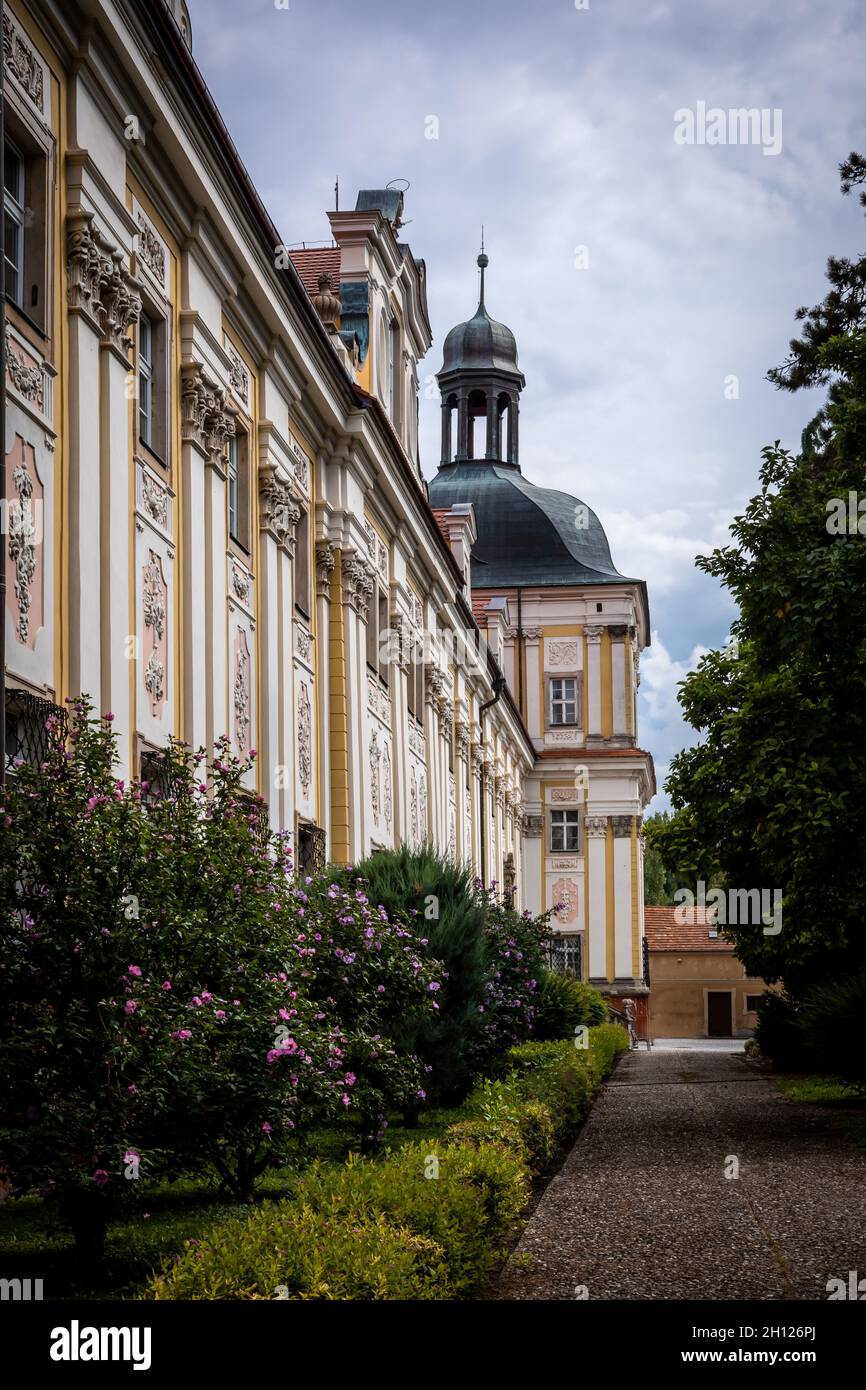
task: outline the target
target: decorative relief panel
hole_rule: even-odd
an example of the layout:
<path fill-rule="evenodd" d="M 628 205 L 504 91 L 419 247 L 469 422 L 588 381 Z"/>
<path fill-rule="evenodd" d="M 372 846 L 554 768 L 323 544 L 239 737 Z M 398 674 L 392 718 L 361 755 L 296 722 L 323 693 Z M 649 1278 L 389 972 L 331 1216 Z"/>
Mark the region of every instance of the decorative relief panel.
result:
<path fill-rule="evenodd" d="M 44 65 L 25 33 L 13 20 L 5 6 L 3 12 L 3 53 L 5 70 L 40 113 L 44 115 L 47 84 Z"/>
<path fill-rule="evenodd" d="M 233 704 L 235 720 L 235 742 L 240 755 L 245 756 L 250 750 L 250 739 L 252 704 L 251 671 L 250 651 L 246 630 L 238 626 L 235 637 L 234 650 Z"/>
<path fill-rule="evenodd" d="M 393 794 L 391 761 L 389 747 L 386 741 L 383 750 L 383 807 L 386 826 L 390 834 L 393 815 Z"/>
<path fill-rule="evenodd" d="M 581 658 L 581 643 L 576 639 L 571 640 L 550 640 L 547 644 L 547 666 L 551 669 L 561 669 L 574 670 L 579 667 Z"/>
<path fill-rule="evenodd" d="M 579 866 L 579 858 L 575 855 L 554 855 L 549 860 L 548 864 L 549 870 L 577 869 Z"/>
<path fill-rule="evenodd" d="M 426 841 L 428 833 L 427 818 L 427 784 L 426 773 L 421 772 L 419 776 L 418 801 L 419 801 L 419 831 L 421 842 Z"/>
<path fill-rule="evenodd" d="M 552 892 L 554 904 L 561 904 L 560 910 L 555 914 L 559 922 L 565 925 L 576 921 L 578 914 L 578 890 L 577 885 L 572 879 L 560 878 L 552 884 Z"/>
<path fill-rule="evenodd" d="M 147 274 L 155 284 L 163 298 L 168 299 L 170 290 L 168 274 L 169 260 L 167 247 L 148 216 L 134 198 L 132 208 L 138 227 L 136 242 L 136 265 L 139 270 Z"/>
<path fill-rule="evenodd" d="M 309 663 L 311 658 L 312 641 L 310 631 L 301 622 L 295 622 L 295 647 L 296 653 L 300 659 Z"/>
<path fill-rule="evenodd" d="M 552 745 L 571 746 L 580 742 L 582 738 L 582 730 L 576 727 L 563 730 L 545 731 L 544 740 L 546 745 Z"/>
<path fill-rule="evenodd" d="M 419 758 L 424 759 L 426 745 L 425 736 L 423 731 L 414 720 L 410 719 L 409 724 L 409 747 Z"/>
<path fill-rule="evenodd" d="M 559 803 L 574 804 L 578 803 L 578 796 L 577 789 L 567 788 L 553 788 L 550 793 L 550 799 L 552 803 Z"/>
<path fill-rule="evenodd" d="M 248 609 L 252 607 L 252 589 L 253 581 L 250 573 L 233 555 L 229 554 L 230 584 L 230 593 L 238 602 Z"/>
<path fill-rule="evenodd" d="M 388 691 L 384 689 L 376 678 L 368 675 L 367 681 L 368 709 L 386 725 L 390 728 L 391 720 L 391 699 Z"/>
<path fill-rule="evenodd" d="M 6 562 L 7 610 L 11 615 L 17 640 L 32 651 L 44 622 L 45 585 L 44 566 L 44 487 L 37 470 L 35 448 L 17 434 L 6 462 L 7 478 L 11 483 L 6 522 L 7 526 Z"/>
<path fill-rule="evenodd" d="M 630 837 L 632 832 L 632 818 L 629 814 L 625 816 L 611 816 L 611 822 L 614 836 L 619 838 Z"/>
<path fill-rule="evenodd" d="M 307 683 L 303 679 L 300 683 L 297 705 L 298 774 L 305 800 L 308 797 L 312 780 L 312 726 L 310 697 Z"/>
<path fill-rule="evenodd" d="M 418 791 L 416 775 L 414 765 L 410 769 L 410 786 L 409 790 L 411 843 L 416 846 L 419 840 L 418 797 Z"/>
<path fill-rule="evenodd" d="M 374 730 L 370 739 L 368 754 L 368 762 L 370 778 L 370 791 L 371 807 L 374 823 L 378 828 L 380 819 L 381 799 L 381 789 L 380 766 L 382 755 L 378 740 L 378 733 Z"/>
<path fill-rule="evenodd" d="M 232 392 L 235 396 L 245 407 L 249 408 L 250 402 L 250 376 L 249 371 L 244 361 L 234 346 L 228 338 L 224 338 L 224 346 L 230 362 L 229 373 L 229 381 Z"/>
<path fill-rule="evenodd" d="M 37 411 L 42 414 L 47 414 L 45 398 L 46 392 L 46 379 L 42 364 L 20 340 L 13 339 L 9 323 L 5 323 L 5 356 L 7 381 L 17 390 L 24 399 L 34 405 Z M 50 377 L 47 383 L 50 389 Z"/>
<path fill-rule="evenodd" d="M 149 521 L 166 533 L 170 532 L 170 501 L 171 495 L 168 488 L 140 462 L 139 467 L 139 508 Z"/>
<path fill-rule="evenodd" d="M 290 435 L 290 447 L 293 457 L 294 474 L 298 484 L 305 494 L 309 491 L 310 461 L 307 455 L 293 435 Z"/>
<path fill-rule="evenodd" d="M 603 816 L 587 816 L 584 823 L 587 836 L 591 838 L 602 838 L 606 835 L 607 829 L 607 817 Z"/>
<path fill-rule="evenodd" d="M 144 626 L 145 646 L 143 684 L 150 700 L 150 710 L 153 718 L 161 718 L 166 700 L 168 655 L 167 632 L 167 610 L 168 588 L 163 572 L 161 558 L 155 551 L 149 550 L 143 573 L 142 608 Z"/>

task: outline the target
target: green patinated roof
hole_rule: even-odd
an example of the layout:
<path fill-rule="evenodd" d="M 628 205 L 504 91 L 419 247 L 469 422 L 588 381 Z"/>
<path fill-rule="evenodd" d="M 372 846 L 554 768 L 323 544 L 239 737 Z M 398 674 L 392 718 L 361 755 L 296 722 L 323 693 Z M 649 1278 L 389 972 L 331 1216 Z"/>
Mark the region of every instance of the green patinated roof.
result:
<path fill-rule="evenodd" d="M 457 503 L 473 504 L 478 536 L 472 552 L 472 587 L 551 586 L 632 582 L 615 569 L 604 530 L 596 514 L 569 494 L 535 486 L 523 477 L 518 467 L 501 463 L 467 462 L 442 466 L 428 486 L 431 506 L 446 509 Z"/>

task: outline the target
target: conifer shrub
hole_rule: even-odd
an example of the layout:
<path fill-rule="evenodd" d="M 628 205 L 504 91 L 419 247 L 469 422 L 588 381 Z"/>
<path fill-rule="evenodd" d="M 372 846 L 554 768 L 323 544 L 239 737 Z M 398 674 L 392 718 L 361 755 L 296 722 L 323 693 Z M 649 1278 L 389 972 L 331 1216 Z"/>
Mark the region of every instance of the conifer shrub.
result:
<path fill-rule="evenodd" d="M 539 1040 L 555 1040 L 572 1037 L 578 1025 L 598 1026 L 606 1021 L 607 1011 L 604 999 L 600 992 L 587 983 L 572 976 L 548 970 L 544 973 L 539 991 L 533 1037 Z"/>

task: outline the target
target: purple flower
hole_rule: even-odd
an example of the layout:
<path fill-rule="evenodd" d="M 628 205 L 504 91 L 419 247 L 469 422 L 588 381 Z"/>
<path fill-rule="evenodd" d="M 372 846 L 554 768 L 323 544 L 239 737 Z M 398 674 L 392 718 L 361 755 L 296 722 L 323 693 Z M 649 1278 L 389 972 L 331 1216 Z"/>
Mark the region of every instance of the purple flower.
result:
<path fill-rule="evenodd" d="M 94 1171 L 91 1179 L 98 1185 L 103 1186 L 108 1182 L 109 1178 L 108 1172 L 106 1170 L 99 1169 Z"/>
<path fill-rule="evenodd" d="M 189 1039 L 192 1035 L 190 1029 L 179 1029 L 171 1033 L 171 1037 L 174 1039 L 184 1041 Z"/>
<path fill-rule="evenodd" d="M 128 968 L 128 974 L 137 977 L 141 977 L 142 971 L 140 967 L 136 965 L 130 965 Z"/>
<path fill-rule="evenodd" d="M 129 1015 L 134 1014 L 138 1008 L 137 1002 L 133 1000 L 128 1000 L 124 1005 L 124 1012 Z"/>

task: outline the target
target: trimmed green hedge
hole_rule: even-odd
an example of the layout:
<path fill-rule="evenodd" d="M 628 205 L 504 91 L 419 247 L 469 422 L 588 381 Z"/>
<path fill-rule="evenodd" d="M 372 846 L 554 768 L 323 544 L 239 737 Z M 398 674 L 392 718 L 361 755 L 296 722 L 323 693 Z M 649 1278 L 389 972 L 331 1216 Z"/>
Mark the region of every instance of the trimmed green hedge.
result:
<path fill-rule="evenodd" d="M 465 1103 L 466 1118 L 451 1126 L 444 1139 L 411 1144 L 378 1160 L 352 1156 L 345 1165 L 315 1164 L 298 1178 L 289 1198 L 257 1207 L 242 1221 L 227 1222 L 193 1242 L 165 1272 L 154 1277 L 144 1296 L 159 1299 L 447 1300 L 470 1295 L 494 1269 L 529 1197 L 531 1175 L 541 1172 L 587 1112 L 594 1093 L 628 1043 L 626 1031 L 612 1024 L 590 1030 L 588 1049 L 576 1049 L 572 1042 L 525 1044 L 510 1051 L 506 1077 L 479 1085 Z"/>

